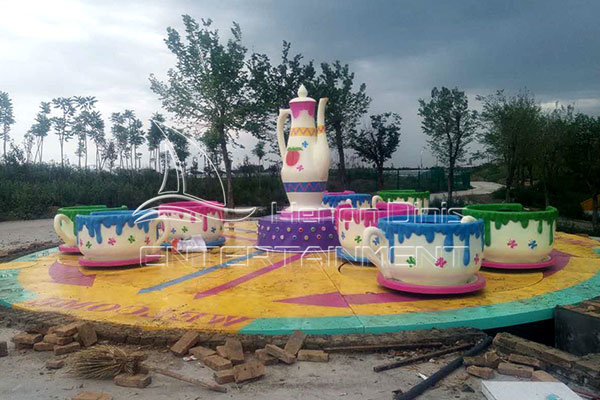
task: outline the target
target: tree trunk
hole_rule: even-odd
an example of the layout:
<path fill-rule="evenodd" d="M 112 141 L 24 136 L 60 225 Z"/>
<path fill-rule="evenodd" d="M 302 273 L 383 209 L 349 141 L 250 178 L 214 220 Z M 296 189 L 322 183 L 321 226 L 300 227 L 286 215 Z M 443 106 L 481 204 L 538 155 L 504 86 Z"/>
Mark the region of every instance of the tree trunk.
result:
<path fill-rule="evenodd" d="M 40 154 L 39 158 L 39 162 L 42 163 L 43 159 L 43 138 L 42 136 L 41 141 Z"/>
<path fill-rule="evenodd" d="M 61 162 L 61 166 L 64 167 L 64 160 L 63 149 L 64 141 L 61 137 L 60 142 L 60 146 Z"/>
<path fill-rule="evenodd" d="M 448 175 L 447 179 L 448 193 L 447 202 L 449 207 L 452 207 L 453 201 L 454 179 L 454 177 L 455 161 L 451 159 L 449 163 Z"/>
<path fill-rule="evenodd" d="M 378 190 L 382 190 L 383 189 L 384 179 L 384 173 L 383 165 L 379 166 L 377 166 L 378 182 Z"/>
<path fill-rule="evenodd" d="M 226 202 L 227 202 L 226 206 L 231 209 L 235 208 L 233 193 L 232 180 L 231 161 L 228 154 L 227 147 L 225 127 L 221 125 L 218 128 L 221 149 L 225 166 L 227 181 L 227 187 Z"/>
<path fill-rule="evenodd" d="M 85 155 L 84 160 L 84 164 L 86 170 L 87 168 L 88 154 L 87 137 L 87 135 L 84 140 Z"/>
<path fill-rule="evenodd" d="M 346 189 L 347 183 L 346 171 L 345 166 L 345 158 L 343 142 L 343 138 L 342 134 L 341 127 L 334 127 L 335 131 L 336 145 L 338 153 L 339 162 L 338 166 L 341 182 L 344 189 Z"/>
<path fill-rule="evenodd" d="M 8 132 L 6 128 L 4 128 L 3 137 L 3 149 L 4 159 L 6 162 L 7 144 Z"/>

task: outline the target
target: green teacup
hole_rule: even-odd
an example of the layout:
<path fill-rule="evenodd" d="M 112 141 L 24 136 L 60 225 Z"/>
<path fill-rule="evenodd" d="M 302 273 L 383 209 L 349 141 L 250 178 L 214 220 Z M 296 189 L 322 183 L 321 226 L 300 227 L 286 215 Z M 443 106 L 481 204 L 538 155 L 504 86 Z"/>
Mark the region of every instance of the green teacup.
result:
<path fill-rule="evenodd" d="M 63 240 L 68 247 L 77 247 L 77 243 L 74 220 L 76 215 L 88 215 L 92 212 L 97 211 L 120 210 L 127 210 L 127 206 L 123 206 L 114 208 L 108 208 L 104 205 L 90 205 L 88 206 L 82 206 L 64 207 L 59 209 L 54 219 L 54 228 L 59 237 Z"/>

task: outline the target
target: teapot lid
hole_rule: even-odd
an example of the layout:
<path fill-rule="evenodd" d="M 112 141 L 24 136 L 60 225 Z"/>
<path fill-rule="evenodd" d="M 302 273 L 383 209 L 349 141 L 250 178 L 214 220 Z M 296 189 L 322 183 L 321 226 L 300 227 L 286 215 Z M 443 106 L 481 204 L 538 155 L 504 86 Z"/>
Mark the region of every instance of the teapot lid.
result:
<path fill-rule="evenodd" d="M 316 102 L 316 100 L 312 98 L 308 97 L 308 92 L 306 88 L 302 83 L 301 85 L 297 92 L 298 97 L 294 98 L 295 99 L 290 100 L 290 103 L 301 102 Z"/>

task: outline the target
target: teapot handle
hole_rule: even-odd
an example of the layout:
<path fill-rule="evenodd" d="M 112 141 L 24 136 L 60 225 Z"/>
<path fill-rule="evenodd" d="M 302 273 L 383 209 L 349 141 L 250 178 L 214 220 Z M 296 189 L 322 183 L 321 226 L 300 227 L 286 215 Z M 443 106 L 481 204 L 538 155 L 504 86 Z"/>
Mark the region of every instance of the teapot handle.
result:
<path fill-rule="evenodd" d="M 291 109 L 280 109 L 277 121 L 277 134 L 278 142 L 282 160 L 285 158 L 286 150 L 286 146 L 285 139 L 283 131 L 285 121 L 289 115 L 291 117 Z"/>

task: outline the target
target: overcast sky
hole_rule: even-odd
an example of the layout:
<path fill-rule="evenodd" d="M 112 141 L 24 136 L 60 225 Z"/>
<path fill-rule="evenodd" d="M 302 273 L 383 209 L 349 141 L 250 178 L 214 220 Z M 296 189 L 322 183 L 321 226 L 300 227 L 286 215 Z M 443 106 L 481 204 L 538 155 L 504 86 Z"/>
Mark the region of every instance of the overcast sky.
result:
<path fill-rule="evenodd" d="M 358 82 L 366 82 L 368 94 L 373 98 L 370 113 L 398 112 L 403 118 L 401 145 L 391 161 L 396 166 L 418 166 L 420 150 L 425 149 L 423 161 L 426 166 L 436 162 L 426 149 L 417 111 L 419 98 L 427 98 L 433 86 L 460 87 L 476 109 L 475 95 L 491 93 L 500 88 L 513 93 L 526 86 L 544 106 L 550 107 L 556 102 L 575 105 L 577 111 L 600 115 L 600 1 L 420 1 L 285 1 L 117 1 L 80 1 L 60 0 L 44 1 L 0 1 L 0 90 L 8 92 L 13 100 L 16 122 L 11 133 L 16 142 L 21 143 L 23 135 L 32 124 L 40 102 L 59 96 L 92 95 L 97 97 L 99 109 L 107 120 L 111 112 L 133 109 L 147 127 L 149 115 L 161 109 L 159 100 L 149 87 L 148 77 L 151 72 L 163 79 L 175 60 L 163 43 L 168 25 L 182 30 L 181 14 L 189 14 L 197 19 L 210 17 L 226 39 L 232 20 L 241 25 L 245 45 L 249 50 L 269 54 L 273 60 L 278 59 L 283 39 L 291 42 L 293 50 L 318 63 L 339 60 L 350 65 Z M 44 161 L 59 160 L 58 139 L 51 134 L 45 146 Z M 248 151 L 256 141 L 247 134 L 241 138 Z M 66 153 L 73 164 L 77 162 L 72 143 Z M 236 165 L 243 156 L 245 150 L 236 150 Z"/>

